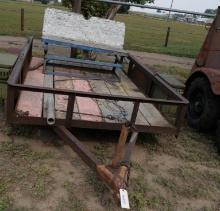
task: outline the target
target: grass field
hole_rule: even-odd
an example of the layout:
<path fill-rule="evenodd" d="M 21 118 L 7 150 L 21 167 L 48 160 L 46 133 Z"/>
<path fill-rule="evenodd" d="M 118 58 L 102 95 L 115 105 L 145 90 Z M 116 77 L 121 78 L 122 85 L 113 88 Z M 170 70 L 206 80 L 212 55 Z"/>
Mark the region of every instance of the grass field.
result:
<path fill-rule="evenodd" d="M 167 22 L 163 20 L 132 14 L 134 15 L 118 15 L 116 19 L 125 22 L 126 26 L 126 33 L 125 48 L 132 50 L 152 52 L 169 54 L 173 55 L 191 57 L 195 57 L 195 56 L 199 50 L 207 32 L 203 26 L 194 25 L 176 22 Z M 41 36 L 43 17 L 44 11 L 47 6 L 36 3 L 27 3 L 14 1 L 2 0 L 0 2 L 0 35 L 4 35 L 27 36 L 32 35 L 38 38 Z M 25 32 L 20 32 L 20 9 L 24 7 L 25 13 Z M 171 33 L 169 45 L 166 49 L 164 46 L 164 42 L 168 25 L 171 25 Z"/>
<path fill-rule="evenodd" d="M 36 127 L 16 127 L 6 126 L 3 111 L 3 105 L 0 104 L 0 211 L 40 211 L 44 210 L 59 211 L 89 211 L 93 210 L 102 211 L 118 211 L 122 210 L 115 205 L 111 195 L 105 186 L 93 172 L 89 170 L 85 163 L 50 130 Z M 168 135 L 158 135 L 140 134 L 132 156 L 132 164 L 129 189 L 128 188 L 131 211 L 220 211 L 220 156 L 218 152 L 212 135 L 199 133 L 184 125 L 178 138 Z M 177 23 L 171 23 L 176 30 L 200 35 L 195 36 L 196 40 L 191 39 L 189 35 L 181 33 L 177 36 L 171 35 L 170 47 L 166 49 L 162 47 L 164 35 L 158 32 L 161 28 L 165 30 L 167 26 L 163 21 L 137 16 L 120 15 L 116 18 L 126 22 L 127 27 L 126 48 L 144 51 L 150 51 L 181 55 L 193 56 L 199 48 L 205 34 L 203 27 Z M 5 1 L 0 1 L 0 34 L 19 35 L 34 35 L 40 38 L 44 6 L 40 5 Z M 109 163 L 114 147 L 119 135 L 111 131 L 74 130 L 74 134 L 102 161 Z M 188 75 L 189 69 L 185 67 L 173 66 L 167 61 L 166 65 L 159 63 L 153 66 L 158 71 L 175 75 L 184 81 Z M 20 18 L 18 12 L 21 6 L 26 10 L 25 21 L 26 31 L 22 34 L 18 31 Z M 148 56 L 143 64 L 148 64 Z M 14 41 L 13 46 L 18 45 Z M 38 52 L 35 45 L 35 51 Z"/>
<path fill-rule="evenodd" d="M 1 120 L 0 130 L 0 211 L 90 211 L 94 210 L 101 211 L 121 211 L 115 204 L 109 191 L 96 175 L 90 170 L 87 167 L 76 154 L 49 130 L 31 127 L 4 127 Z M 130 178 L 130 184 L 128 189 L 131 208 L 132 211 L 220 211 L 220 202 L 219 198 L 220 190 L 220 158 L 215 147 L 211 136 L 199 134 L 186 127 L 182 130 L 178 139 L 172 136 L 163 135 L 163 136 L 140 135 L 132 156 L 132 166 Z M 103 131 L 75 130 L 75 135 L 86 144 L 89 148 L 101 161 L 110 162 L 114 145 L 115 144 L 119 134 Z"/>
<path fill-rule="evenodd" d="M 203 26 L 194 25 L 176 22 L 173 21 L 168 23 L 166 21 L 149 17 L 145 17 L 138 15 L 118 15 L 117 19 L 126 23 L 127 30 L 126 33 L 126 39 L 125 44 L 126 48 L 139 51 L 143 51 L 168 54 L 180 56 L 195 57 L 199 50 L 204 40 L 205 36 L 207 32 Z M 171 27 L 171 31 L 169 44 L 167 48 L 164 47 L 164 44 L 168 25 Z"/>

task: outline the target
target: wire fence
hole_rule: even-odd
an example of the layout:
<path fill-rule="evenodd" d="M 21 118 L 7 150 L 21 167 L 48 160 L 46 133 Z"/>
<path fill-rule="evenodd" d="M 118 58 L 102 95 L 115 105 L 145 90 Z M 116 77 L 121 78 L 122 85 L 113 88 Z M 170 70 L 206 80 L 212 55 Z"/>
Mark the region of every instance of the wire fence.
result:
<path fill-rule="evenodd" d="M 0 8 L 0 34 L 3 35 L 13 35 L 18 36 L 16 35 L 29 36 L 33 36 L 37 38 L 41 37 L 42 27 L 44 12 L 45 11 L 33 13 L 33 11 L 22 8 L 16 9 L 5 10 Z"/>
<path fill-rule="evenodd" d="M 131 14 L 117 14 L 116 20 L 124 22 L 126 25 L 126 31 L 125 48 L 132 50 L 153 52 L 170 54 L 180 56 L 194 57 L 199 50 L 205 38 L 207 31 L 203 25 L 184 23 L 171 20 L 172 21 L 166 21 L 165 19 L 157 18 L 145 15 Z M 25 36 L 34 36 L 36 39 L 41 37 L 43 21 L 44 11 L 46 7 L 38 4 L 34 6 L 18 7 L 10 7 L 10 5 L 5 6 L 0 4 L 0 35 Z"/>
<path fill-rule="evenodd" d="M 172 20 L 168 21 L 166 19 L 144 15 L 131 14 L 129 15 L 117 15 L 117 20 L 125 22 L 127 30 L 126 33 L 126 48 L 134 50 L 143 51 L 164 53 L 169 54 L 180 56 L 195 57 L 201 47 L 202 43 L 203 43 L 207 33 L 207 28 L 203 25 L 193 24 L 189 23 L 185 23 Z"/>

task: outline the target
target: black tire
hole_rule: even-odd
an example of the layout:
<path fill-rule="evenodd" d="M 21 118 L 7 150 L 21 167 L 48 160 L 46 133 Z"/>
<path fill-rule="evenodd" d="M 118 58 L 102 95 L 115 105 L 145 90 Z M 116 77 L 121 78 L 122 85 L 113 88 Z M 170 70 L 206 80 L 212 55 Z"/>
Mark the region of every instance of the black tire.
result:
<path fill-rule="evenodd" d="M 216 145 L 218 149 L 219 154 L 220 152 L 220 123 L 219 121 L 217 125 L 216 136 Z"/>
<path fill-rule="evenodd" d="M 196 78 L 190 85 L 188 88 L 186 95 L 188 100 L 189 100 L 189 105 L 187 111 L 187 121 L 189 126 L 198 130 L 204 131 L 217 129 L 216 128 L 218 119 L 219 119 L 219 101 L 218 97 L 213 94 L 208 80 L 205 78 Z"/>

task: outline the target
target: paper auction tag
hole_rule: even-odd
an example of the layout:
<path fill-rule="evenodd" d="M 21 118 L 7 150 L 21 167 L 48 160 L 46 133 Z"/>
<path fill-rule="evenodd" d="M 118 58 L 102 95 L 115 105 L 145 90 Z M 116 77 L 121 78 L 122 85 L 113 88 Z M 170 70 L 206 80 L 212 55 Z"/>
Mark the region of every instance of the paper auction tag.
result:
<path fill-rule="evenodd" d="M 127 190 L 123 189 L 121 189 L 119 190 L 120 194 L 121 208 L 126 209 L 130 209 L 129 201 L 128 194 Z"/>

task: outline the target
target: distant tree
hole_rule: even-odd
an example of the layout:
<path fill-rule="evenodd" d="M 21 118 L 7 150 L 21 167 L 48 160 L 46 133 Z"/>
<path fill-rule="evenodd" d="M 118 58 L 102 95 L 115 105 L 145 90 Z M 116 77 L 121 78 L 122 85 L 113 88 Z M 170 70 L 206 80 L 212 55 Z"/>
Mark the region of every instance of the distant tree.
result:
<path fill-rule="evenodd" d="M 92 0 L 82 0 L 82 5 L 81 10 L 83 15 L 87 18 L 88 18 L 91 16 L 104 17 L 110 19 L 114 19 L 115 16 L 120 10 L 126 12 L 124 11 L 128 12 L 129 8 L 129 7 L 126 6 L 124 7 L 120 5 L 111 5 L 103 2 L 99 2 Z M 120 0 L 123 2 L 128 2 L 141 4 L 150 3 L 154 2 L 154 0 Z M 73 11 L 74 6 L 74 2 L 77 0 L 63 0 L 63 5 L 72 9 Z"/>
<path fill-rule="evenodd" d="M 119 9 L 118 13 L 124 14 L 128 14 L 130 7 L 131 6 L 123 6 Z"/>
<path fill-rule="evenodd" d="M 207 9 L 206 8 L 205 13 L 212 14 L 216 14 L 217 10 L 218 9 Z"/>
<path fill-rule="evenodd" d="M 161 10 L 159 9 L 157 9 L 157 13 L 161 13 Z"/>
<path fill-rule="evenodd" d="M 49 2 L 49 0 L 41 0 L 41 3 L 44 4 L 48 4 Z"/>
<path fill-rule="evenodd" d="M 176 20 L 180 19 L 181 18 L 185 17 L 185 15 L 179 13 L 175 13 L 173 16 L 173 19 Z"/>

